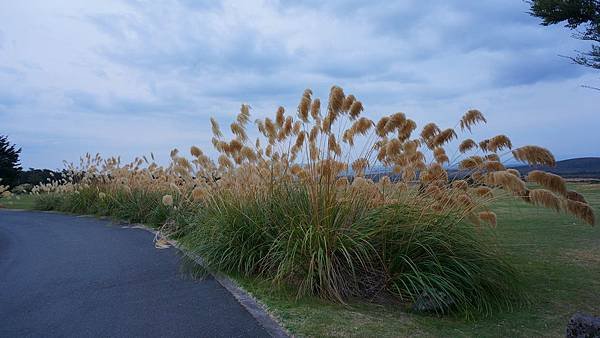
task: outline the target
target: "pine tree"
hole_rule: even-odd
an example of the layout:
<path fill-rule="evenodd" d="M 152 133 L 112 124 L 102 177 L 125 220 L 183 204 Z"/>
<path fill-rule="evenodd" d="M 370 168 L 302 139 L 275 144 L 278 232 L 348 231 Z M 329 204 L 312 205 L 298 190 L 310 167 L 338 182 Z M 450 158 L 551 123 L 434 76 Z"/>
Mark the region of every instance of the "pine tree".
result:
<path fill-rule="evenodd" d="M 13 186 L 16 184 L 19 174 L 21 170 L 19 159 L 21 148 L 16 149 L 15 145 L 10 143 L 7 137 L 0 135 L 0 178 L 2 178 L 0 184 L 4 185 Z"/>

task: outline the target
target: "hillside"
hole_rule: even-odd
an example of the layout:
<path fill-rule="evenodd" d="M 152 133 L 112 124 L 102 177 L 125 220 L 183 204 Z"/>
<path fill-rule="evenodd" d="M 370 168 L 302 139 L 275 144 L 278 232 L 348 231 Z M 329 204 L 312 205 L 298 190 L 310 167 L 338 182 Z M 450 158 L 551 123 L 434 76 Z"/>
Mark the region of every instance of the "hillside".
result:
<path fill-rule="evenodd" d="M 541 170 L 554 173 L 560 175 L 565 178 L 596 178 L 600 179 L 600 157 L 586 157 L 584 158 L 577 158 L 559 161 L 558 160 L 555 167 L 541 166 L 518 166 L 512 167 L 518 170 L 524 175 L 533 170 Z"/>

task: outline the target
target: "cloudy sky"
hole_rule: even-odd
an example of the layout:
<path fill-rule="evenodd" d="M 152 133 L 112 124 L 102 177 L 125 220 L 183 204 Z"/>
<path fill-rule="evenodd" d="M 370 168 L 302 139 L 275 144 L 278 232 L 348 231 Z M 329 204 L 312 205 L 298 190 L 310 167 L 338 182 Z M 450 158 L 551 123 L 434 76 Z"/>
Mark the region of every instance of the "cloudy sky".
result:
<path fill-rule="evenodd" d="M 431 121 L 451 128 L 467 109 L 480 108 L 490 122 L 475 135 L 483 137 L 507 132 L 517 145 L 534 144 L 549 147 L 559 159 L 599 155 L 600 93 L 580 86 L 600 84 L 600 73 L 575 65 L 560 57 L 590 46 L 571 38 L 569 30 L 561 27 L 543 27 L 527 13 L 527 4 L 519 0 L 455 1 L 224 1 L 69 1 L 3 1 L 0 5 L 0 132 L 22 147 L 22 166 L 62 168 L 62 160 L 75 161 L 85 152 L 131 157 L 152 152 L 165 159 L 173 146 L 184 150 L 193 144 L 210 148 L 210 115 L 225 123 L 233 117 L 242 102 L 251 104 L 254 118 L 272 115 L 279 104 L 294 112 L 303 89 L 312 88 L 316 95 L 325 99 L 332 84 L 337 84 L 363 101 L 369 118 L 402 111 L 421 124 Z"/>

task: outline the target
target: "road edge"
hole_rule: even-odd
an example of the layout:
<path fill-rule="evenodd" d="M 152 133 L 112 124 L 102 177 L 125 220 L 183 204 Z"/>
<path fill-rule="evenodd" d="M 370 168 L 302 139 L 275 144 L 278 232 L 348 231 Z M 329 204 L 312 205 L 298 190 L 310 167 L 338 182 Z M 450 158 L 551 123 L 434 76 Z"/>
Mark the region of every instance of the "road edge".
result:
<path fill-rule="evenodd" d="M 244 307 L 246 311 L 250 313 L 257 322 L 266 330 L 269 335 L 275 338 L 286 338 L 292 336 L 267 309 L 265 305 L 241 287 L 233 280 L 224 274 L 216 273 L 211 273 L 214 279 L 232 295 L 240 305 Z M 188 257 L 201 266 L 206 267 L 202 257 L 187 250 L 175 240 L 169 238 L 167 242 Z M 160 232 L 145 225 L 138 223 L 119 222 L 115 224 L 125 228 L 141 229 L 149 232 L 157 236 Z M 82 215 L 78 217 L 98 217 L 91 215 Z"/>

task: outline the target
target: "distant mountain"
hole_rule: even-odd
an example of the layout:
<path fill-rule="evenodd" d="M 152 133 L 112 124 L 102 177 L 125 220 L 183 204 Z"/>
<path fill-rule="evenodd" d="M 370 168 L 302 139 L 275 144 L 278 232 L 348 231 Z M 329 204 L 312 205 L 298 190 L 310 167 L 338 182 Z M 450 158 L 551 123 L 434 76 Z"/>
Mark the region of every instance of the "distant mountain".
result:
<path fill-rule="evenodd" d="M 600 179 L 600 157 L 586 157 L 584 158 L 577 158 L 559 161 L 557 161 L 555 167 L 543 166 L 530 166 L 526 165 L 518 166 L 513 166 L 507 165 L 507 167 L 517 169 L 523 176 L 533 170 L 541 170 L 557 174 L 565 178 L 583 178 Z M 377 181 L 383 176 L 389 176 L 392 181 L 400 180 L 400 176 L 392 173 L 391 174 L 388 168 L 378 167 L 379 168 L 373 169 L 366 174 L 367 177 Z M 452 168 L 448 170 L 449 177 L 452 179 L 464 178 L 469 173 Z M 353 174 L 348 173 L 348 177 Z"/>
<path fill-rule="evenodd" d="M 517 169 L 524 175 L 533 170 L 541 170 L 557 174 L 565 178 L 596 178 L 600 179 L 600 157 L 585 157 L 583 158 L 577 158 L 559 161 L 557 161 L 555 167 L 543 166 L 514 166 L 513 168 Z"/>

